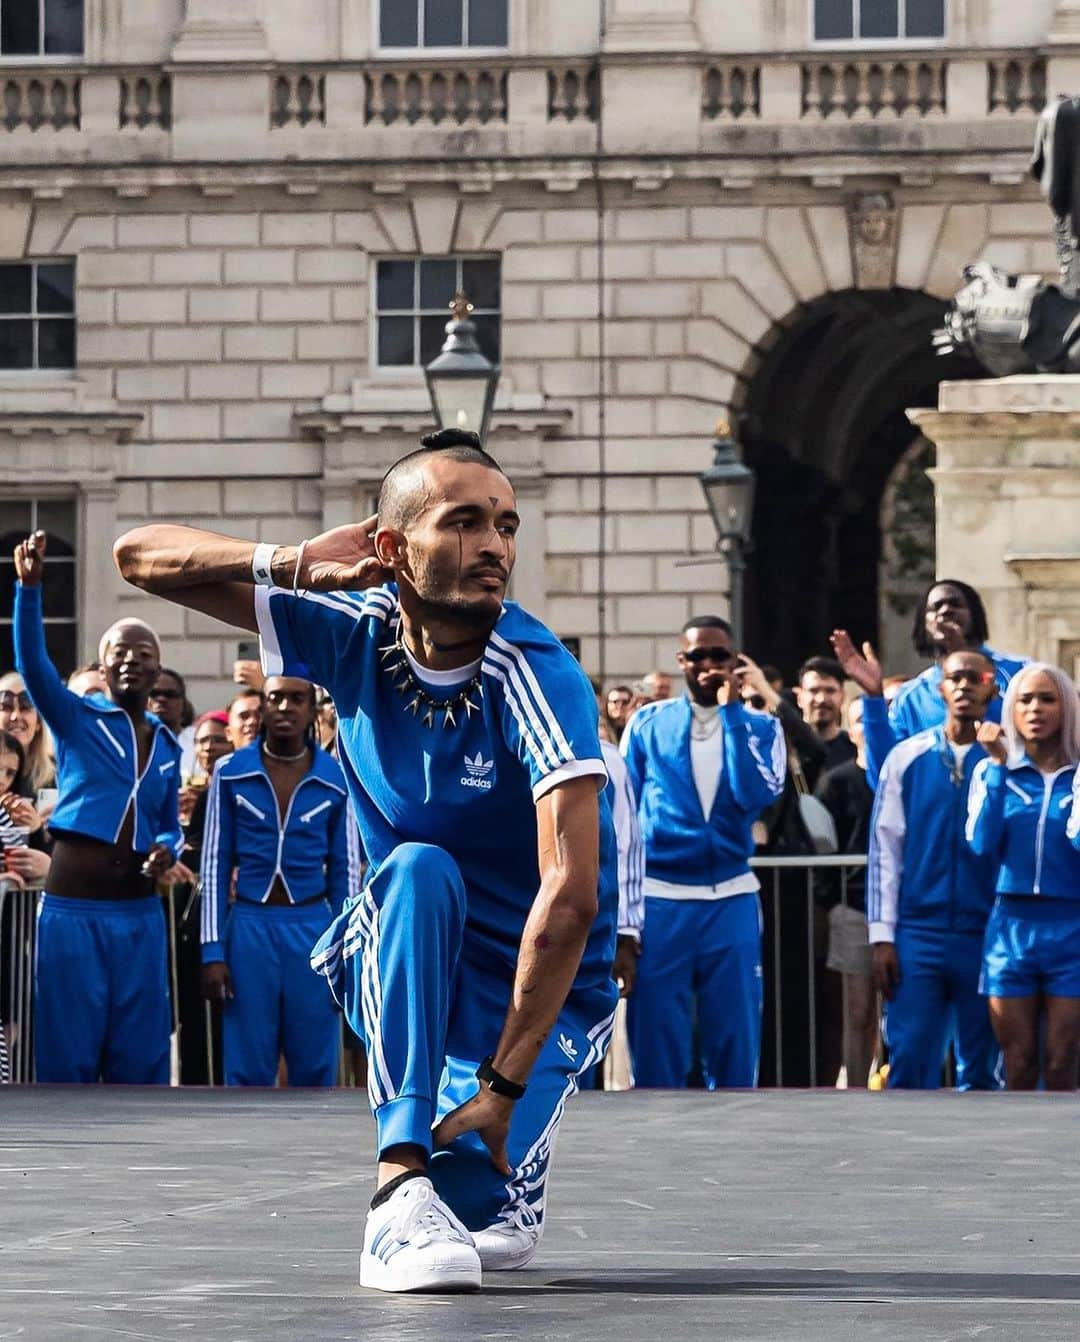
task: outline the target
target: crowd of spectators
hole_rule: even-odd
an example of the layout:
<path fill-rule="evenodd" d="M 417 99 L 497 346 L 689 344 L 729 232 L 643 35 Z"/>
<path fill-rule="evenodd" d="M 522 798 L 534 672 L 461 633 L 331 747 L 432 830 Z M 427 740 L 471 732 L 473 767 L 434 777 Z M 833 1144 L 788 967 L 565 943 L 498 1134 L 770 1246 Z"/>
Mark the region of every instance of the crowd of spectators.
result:
<path fill-rule="evenodd" d="M 979 596 L 962 582 L 935 582 L 915 612 L 913 644 L 931 665 L 914 680 L 885 676 L 868 644 L 859 649 L 842 629 L 791 680 L 735 648 L 730 627 L 714 615 L 689 621 L 673 654 L 683 679 L 656 668 L 634 682 L 597 687 L 599 719 L 618 814 L 622 882 L 645 881 L 639 913 L 621 920 L 616 974 L 629 1001 L 629 1065 L 642 1086 L 853 1085 L 1075 1088 L 1080 1032 L 1080 808 L 1072 822 L 1080 739 L 1076 687 L 1061 670 L 993 653 Z M 181 674 L 162 665 L 154 635 L 123 621 L 103 639 L 101 658 L 53 686 L 29 649 L 35 612 L 16 607 L 18 670 L 0 676 L 0 825 L 4 890 L 48 889 L 46 964 L 59 942 L 55 871 L 71 862 L 69 821 L 54 825 L 60 775 L 69 777 L 80 734 L 111 736 L 107 717 L 69 714 L 64 696 L 125 711 L 167 730 L 158 768 L 165 777 L 175 748 L 176 789 L 161 792 L 162 813 L 143 837 L 128 815 L 110 842 L 128 845 L 137 865 L 123 870 L 124 894 L 165 900 L 172 1057 L 135 1078 L 108 1021 L 86 1078 L 172 1080 L 187 1084 L 334 1083 L 340 1027 L 320 979 L 308 972 L 305 952 L 360 876 L 360 859 L 335 756 L 335 705 L 314 685 L 266 685 L 257 661 L 239 657 L 228 703 L 193 706 Z M 45 1006 L 23 1019 L 11 993 L 13 962 L 28 949 L 14 938 L 8 901 L 0 962 L 0 1080 L 16 1039 L 57 1019 Z M 292 796 L 308 784 L 326 823 L 317 839 L 288 830 Z M 224 917 L 265 905 L 270 921 L 243 921 L 245 948 L 224 952 Z M 151 673 L 139 700 L 121 678 L 149 645 Z M 364 1081 L 363 1045 L 345 1029 L 346 1078 Z M 252 1016 L 253 983 L 280 962 L 278 976 Z M 157 735 L 129 760 L 145 773 Z M 35 1037 L 39 1080 L 53 1051 Z M 167 807 L 176 806 L 176 843 L 171 840 Z"/>

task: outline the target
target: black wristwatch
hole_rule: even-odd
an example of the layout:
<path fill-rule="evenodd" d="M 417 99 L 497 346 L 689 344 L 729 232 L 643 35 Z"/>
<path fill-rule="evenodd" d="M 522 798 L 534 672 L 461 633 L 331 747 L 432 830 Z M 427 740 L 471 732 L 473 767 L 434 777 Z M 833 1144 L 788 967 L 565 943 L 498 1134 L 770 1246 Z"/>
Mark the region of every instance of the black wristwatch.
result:
<path fill-rule="evenodd" d="M 493 1066 L 493 1055 L 489 1055 L 480 1064 L 476 1072 L 476 1076 L 482 1083 L 486 1083 L 492 1092 L 515 1101 L 520 1100 L 526 1092 L 526 1085 L 514 1082 L 503 1076 Z"/>

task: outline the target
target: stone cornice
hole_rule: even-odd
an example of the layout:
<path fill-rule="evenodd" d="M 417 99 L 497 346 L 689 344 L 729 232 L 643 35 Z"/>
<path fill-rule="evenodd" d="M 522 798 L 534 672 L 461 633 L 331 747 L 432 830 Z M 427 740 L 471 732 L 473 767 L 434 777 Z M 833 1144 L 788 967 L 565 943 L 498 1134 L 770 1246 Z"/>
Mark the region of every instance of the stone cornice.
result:
<path fill-rule="evenodd" d="M 1007 554 L 1004 558 L 1004 563 L 1026 587 L 1038 589 L 1065 589 L 1080 590 L 1080 554 Z"/>

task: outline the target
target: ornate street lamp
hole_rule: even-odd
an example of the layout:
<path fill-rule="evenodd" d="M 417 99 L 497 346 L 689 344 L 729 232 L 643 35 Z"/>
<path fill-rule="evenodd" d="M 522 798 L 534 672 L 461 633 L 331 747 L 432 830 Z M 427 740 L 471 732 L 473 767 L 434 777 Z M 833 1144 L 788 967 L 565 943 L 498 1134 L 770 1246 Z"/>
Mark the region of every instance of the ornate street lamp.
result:
<path fill-rule="evenodd" d="M 441 428 L 459 428 L 477 433 L 483 443 L 486 438 L 500 367 L 491 363 L 481 351 L 477 342 L 475 323 L 469 318 L 474 306 L 464 293 L 458 292 L 450 304 L 452 318 L 446 325 L 446 339 L 440 352 L 425 368 L 425 375 L 436 420 Z"/>
<path fill-rule="evenodd" d="M 743 632 L 743 577 L 745 570 L 745 554 L 750 544 L 755 486 L 755 473 L 742 462 L 738 446 L 726 421 L 720 420 L 716 427 L 713 463 L 701 474 L 700 481 L 717 534 L 717 546 L 727 565 L 729 577 L 729 609 L 735 647 L 741 648 Z"/>

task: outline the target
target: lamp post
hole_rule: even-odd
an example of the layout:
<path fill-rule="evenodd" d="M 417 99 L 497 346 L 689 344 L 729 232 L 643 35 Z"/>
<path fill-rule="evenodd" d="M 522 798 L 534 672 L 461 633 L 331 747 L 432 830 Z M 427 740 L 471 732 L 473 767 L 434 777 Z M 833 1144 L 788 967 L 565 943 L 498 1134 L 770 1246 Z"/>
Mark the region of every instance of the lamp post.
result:
<path fill-rule="evenodd" d="M 700 481 L 717 534 L 717 546 L 727 565 L 729 581 L 729 616 L 736 648 L 741 648 L 743 633 L 743 577 L 745 570 L 745 556 L 750 543 L 755 487 L 756 482 L 754 472 L 742 462 L 738 446 L 726 421 L 721 420 L 716 427 L 713 463 L 701 474 Z"/>
<path fill-rule="evenodd" d="M 458 292 L 450 304 L 452 317 L 446 326 L 446 339 L 439 354 L 425 367 L 424 372 L 436 420 L 440 428 L 457 428 L 477 433 L 483 443 L 486 438 L 500 367 L 491 363 L 478 347 L 475 324 L 470 318 L 473 306 L 464 293 Z"/>

